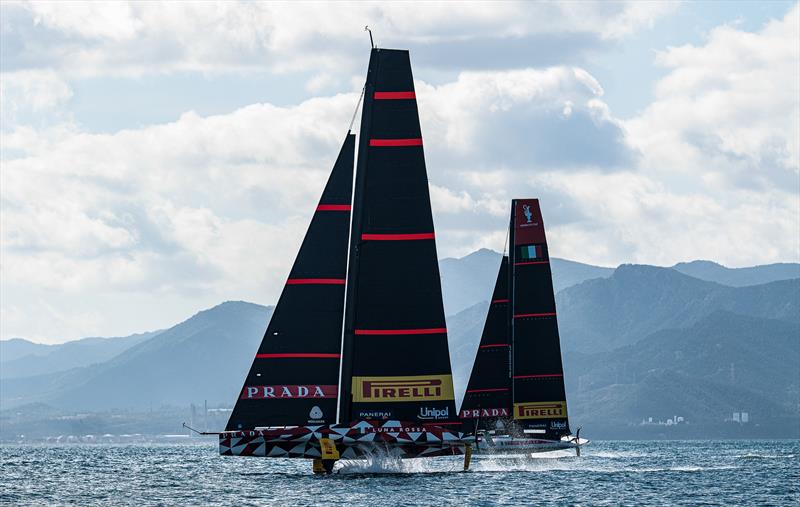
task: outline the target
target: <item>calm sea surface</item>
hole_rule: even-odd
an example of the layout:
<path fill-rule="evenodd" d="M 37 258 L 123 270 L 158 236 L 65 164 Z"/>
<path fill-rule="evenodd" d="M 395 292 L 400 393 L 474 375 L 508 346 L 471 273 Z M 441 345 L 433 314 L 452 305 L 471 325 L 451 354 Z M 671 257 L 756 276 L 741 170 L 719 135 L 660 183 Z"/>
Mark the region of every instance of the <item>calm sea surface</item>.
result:
<path fill-rule="evenodd" d="M 266 505 L 482 505 L 503 504 L 526 505 L 676 505 L 800 505 L 800 441 L 719 441 L 593 442 L 579 459 L 567 452 L 525 460 L 475 457 L 471 472 L 460 473 L 461 459 L 441 458 L 400 462 L 351 462 L 337 465 L 337 474 L 327 477 L 312 476 L 310 461 L 217 456 L 216 442 L 207 441 L 193 444 L 57 445 L 0 446 L 0 503 L 11 505 Z"/>

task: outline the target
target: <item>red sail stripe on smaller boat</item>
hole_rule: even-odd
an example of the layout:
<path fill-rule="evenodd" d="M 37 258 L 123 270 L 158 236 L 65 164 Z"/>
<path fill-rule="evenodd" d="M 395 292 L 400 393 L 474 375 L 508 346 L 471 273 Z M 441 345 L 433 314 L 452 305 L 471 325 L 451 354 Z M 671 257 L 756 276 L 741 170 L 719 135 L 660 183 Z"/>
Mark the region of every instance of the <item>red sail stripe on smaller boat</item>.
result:
<path fill-rule="evenodd" d="M 417 98 L 414 91 L 398 92 L 379 92 L 375 91 L 374 94 L 374 100 L 392 100 L 413 99 Z"/>
<path fill-rule="evenodd" d="M 303 279 L 297 278 L 295 279 L 288 279 L 286 283 L 288 285 L 345 285 L 345 279 L 331 278 L 305 278 Z"/>
<path fill-rule="evenodd" d="M 351 205 L 347 204 L 321 204 L 317 206 L 316 211 L 351 211 Z"/>
<path fill-rule="evenodd" d="M 509 301 L 509 299 L 495 299 L 497 300 L 492 300 L 491 303 L 494 304 L 508 303 Z"/>
<path fill-rule="evenodd" d="M 556 312 L 551 312 L 547 313 L 538 313 L 522 314 L 518 314 L 514 315 L 514 318 L 535 317 L 543 317 L 556 316 Z"/>
<path fill-rule="evenodd" d="M 429 233 L 397 234 L 362 234 L 361 239 L 364 241 L 390 241 L 413 240 L 426 240 L 435 239 L 435 233 Z"/>
<path fill-rule="evenodd" d="M 336 359 L 341 357 L 340 354 L 330 353 L 272 353 L 268 354 L 257 354 L 256 358 L 262 359 L 275 358 L 327 358 Z"/>
<path fill-rule="evenodd" d="M 447 328 L 422 328 L 418 329 L 355 329 L 355 335 L 414 335 L 437 334 L 443 334 L 447 333 Z"/>
<path fill-rule="evenodd" d="M 403 139 L 370 139 L 369 145 L 373 147 L 393 147 L 416 146 L 422 146 L 422 138 L 407 138 Z"/>
<path fill-rule="evenodd" d="M 510 345 L 511 344 L 505 343 L 501 343 L 499 344 L 490 344 L 482 345 L 478 348 L 484 349 L 482 348 L 487 348 L 506 347 Z"/>
<path fill-rule="evenodd" d="M 515 379 L 538 378 L 554 378 L 563 377 L 563 374 L 540 374 L 536 375 L 516 375 L 512 377 Z"/>

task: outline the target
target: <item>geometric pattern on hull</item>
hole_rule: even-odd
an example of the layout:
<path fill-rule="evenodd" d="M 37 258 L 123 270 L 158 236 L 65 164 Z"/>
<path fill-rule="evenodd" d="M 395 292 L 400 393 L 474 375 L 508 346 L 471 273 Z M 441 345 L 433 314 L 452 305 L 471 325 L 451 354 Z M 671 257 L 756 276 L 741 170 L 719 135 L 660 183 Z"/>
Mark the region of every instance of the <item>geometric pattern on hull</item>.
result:
<path fill-rule="evenodd" d="M 320 439 L 327 438 L 333 441 L 342 459 L 355 459 L 368 457 L 379 452 L 396 458 L 412 458 L 463 454 L 465 443 L 460 433 L 437 426 L 399 421 L 360 421 L 351 425 L 327 425 L 261 429 L 242 431 L 226 431 L 219 434 L 220 454 L 224 456 L 243 456 L 297 458 L 321 458 Z"/>

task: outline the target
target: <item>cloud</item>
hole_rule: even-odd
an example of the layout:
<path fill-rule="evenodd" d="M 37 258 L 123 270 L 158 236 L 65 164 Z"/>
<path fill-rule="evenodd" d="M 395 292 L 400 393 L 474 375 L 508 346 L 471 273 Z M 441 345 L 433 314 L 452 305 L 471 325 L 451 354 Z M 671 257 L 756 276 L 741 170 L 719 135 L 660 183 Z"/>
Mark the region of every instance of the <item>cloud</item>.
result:
<path fill-rule="evenodd" d="M 69 100 L 73 94 L 71 87 L 52 70 L 28 70 L 0 74 L 0 129 L 7 130 L 16 124 L 21 123 L 22 118 L 34 116 L 41 118 L 46 113 L 51 113 Z M 61 119 L 57 114 L 55 120 Z"/>
<path fill-rule="evenodd" d="M 364 61 L 347 60 L 363 53 L 362 13 L 377 21 L 379 42 L 406 39 L 420 47 L 411 56 L 443 70 L 416 84 L 440 256 L 465 254 L 479 247 L 503 249 L 511 197 L 541 197 L 553 255 L 611 265 L 623 262 L 669 263 L 707 257 L 733 266 L 798 258 L 798 108 L 797 8 L 754 34 L 725 26 L 712 31 L 703 45 L 668 48 L 657 57 L 669 72 L 657 85 L 655 101 L 637 117 L 620 121 L 603 101 L 603 84 L 578 64 L 549 65 L 541 55 L 521 56 L 530 40 L 570 40 L 576 52 L 644 27 L 671 5 L 647 3 L 533 4 L 502 3 L 487 10 L 472 2 L 454 10 L 423 4 L 334 4 L 301 4 L 298 12 L 274 3 L 117 4 L 110 8 L 85 5 L 65 15 L 60 4 L 2 4 L 2 37 L 3 140 L 0 155 L 0 238 L 2 259 L 2 336 L 21 335 L 64 339 L 89 334 L 120 334 L 171 323 L 192 311 L 228 298 L 270 303 L 276 300 L 353 112 L 358 93 L 330 94 L 288 105 L 255 103 L 213 116 L 188 110 L 173 121 L 99 135 L 74 122 L 62 107 L 72 97 L 71 77 L 77 75 L 266 69 L 270 72 L 305 72 L 296 86 L 323 92 L 342 82 L 360 88 Z M 456 43 L 469 47 L 512 47 L 516 56 L 505 62 L 502 52 L 480 54 L 474 68 L 467 59 L 447 65 L 438 49 Z M 32 113 L 43 121 L 21 121 Z M 140 321 L 150 311 L 155 320 Z"/>
<path fill-rule="evenodd" d="M 496 62 L 505 55 L 535 54 L 537 45 L 546 44 L 544 36 L 559 33 L 576 34 L 576 44 L 567 37 L 543 48 L 542 54 L 555 55 L 584 50 L 650 26 L 654 20 L 675 10 L 674 2 L 546 2 L 459 3 L 401 2 L 150 2 L 3 2 L 3 71 L 50 67 L 71 75 L 136 75 L 187 70 L 218 73 L 234 70 L 267 70 L 278 72 L 325 69 L 339 73 L 361 71 L 367 40 L 363 25 L 371 25 L 382 48 L 398 44 L 423 52 L 430 47 L 432 57 L 421 59 L 419 64 L 452 62 L 454 51 L 441 52 L 457 41 L 470 62 Z M 520 66 L 520 60 L 506 58 L 507 64 Z M 484 48 L 481 52 L 463 50 Z M 525 59 L 521 65 L 535 63 Z M 554 60 L 537 64 L 556 64 Z"/>
<path fill-rule="evenodd" d="M 105 134 L 88 133 L 70 122 L 40 129 L 21 125 L 4 135 L 0 235 L 2 242 L 4 284 L 28 285 L 30 289 L 78 294 L 90 292 L 126 293 L 227 295 L 267 302 L 275 300 L 345 132 L 358 96 L 354 93 L 310 99 L 295 106 L 253 104 L 227 114 L 204 116 L 189 111 L 173 122 Z M 589 74 L 576 67 L 462 74 L 455 81 L 438 86 L 417 82 L 432 183 L 431 190 L 443 256 L 486 245 L 501 249 L 508 197 L 507 183 L 538 164 L 536 156 L 508 157 L 508 140 L 520 124 L 542 125 L 586 115 L 591 138 L 616 125 L 597 104 L 603 90 Z M 592 151 L 578 136 L 571 141 L 579 150 Z M 573 112 L 565 117 L 563 110 L 568 102 Z"/>
<path fill-rule="evenodd" d="M 553 67 L 544 69 L 529 69 L 498 72 L 462 72 L 454 82 L 438 86 L 420 86 L 417 93 L 425 103 L 421 116 L 427 139 L 441 149 L 433 150 L 432 161 L 443 166 L 469 164 L 475 168 L 514 168 L 527 171 L 556 166 L 562 168 L 590 166 L 611 169 L 629 163 L 635 155 L 626 143 L 620 125 L 608 112 L 606 105 L 600 99 L 604 91 L 599 83 L 583 69 L 571 67 Z M 428 134 L 428 126 L 433 126 L 432 133 Z"/>
<path fill-rule="evenodd" d="M 702 184 L 711 192 L 725 185 L 749 189 L 796 192 L 800 163 L 800 109 L 798 105 L 800 94 L 800 6 L 796 4 L 782 19 L 772 21 L 757 33 L 745 32 L 730 26 L 722 26 L 713 30 L 704 45 L 669 48 L 658 55 L 658 63 L 671 70 L 656 86 L 656 100 L 638 117 L 626 123 L 630 144 L 645 154 L 644 165 L 656 171 Z"/>

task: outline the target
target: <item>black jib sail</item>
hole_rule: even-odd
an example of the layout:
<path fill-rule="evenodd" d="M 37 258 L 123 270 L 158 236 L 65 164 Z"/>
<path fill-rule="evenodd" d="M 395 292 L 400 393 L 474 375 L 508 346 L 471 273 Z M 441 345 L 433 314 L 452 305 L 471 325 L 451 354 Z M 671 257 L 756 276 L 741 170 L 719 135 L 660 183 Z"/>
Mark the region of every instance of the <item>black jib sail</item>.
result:
<path fill-rule="evenodd" d="M 464 422 L 463 430 L 470 433 L 478 429 L 496 429 L 498 424 L 505 424 L 504 420 L 511 419 L 511 400 L 510 341 L 508 256 L 503 256 L 473 367 L 460 411 L 460 416 Z"/>
<path fill-rule="evenodd" d="M 355 135 L 348 133 L 327 183 L 303 242 L 225 430 L 232 431 L 274 426 L 298 426 L 310 424 L 330 424 L 336 422 L 338 384 L 347 256 L 348 231 L 350 218 Z"/>
<path fill-rule="evenodd" d="M 510 244 L 511 341 L 512 347 L 512 395 L 514 420 L 522 429 L 544 431 L 545 437 L 557 439 L 570 433 L 567 415 L 567 408 L 552 278 L 545 232 L 538 199 L 521 199 L 512 201 Z"/>
<path fill-rule="evenodd" d="M 355 190 L 345 318 L 339 422 L 346 423 L 358 420 L 392 419 L 420 423 L 457 424 L 446 330 L 428 185 L 416 99 L 408 51 L 375 48 L 371 53 L 364 97 Z"/>

